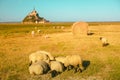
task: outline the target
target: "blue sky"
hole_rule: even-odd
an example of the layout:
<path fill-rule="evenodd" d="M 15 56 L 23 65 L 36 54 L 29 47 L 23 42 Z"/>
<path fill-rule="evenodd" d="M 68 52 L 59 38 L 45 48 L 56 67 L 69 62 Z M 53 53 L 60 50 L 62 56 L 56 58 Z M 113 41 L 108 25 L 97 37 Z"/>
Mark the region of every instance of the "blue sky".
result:
<path fill-rule="evenodd" d="M 47 20 L 54 21 L 120 21 L 120 0 L 0 0 L 0 22 L 7 22 L 18 21 L 22 21 L 26 15 L 30 13 L 33 9 L 35 6 L 36 11 L 40 14 L 38 15 L 47 19 Z"/>

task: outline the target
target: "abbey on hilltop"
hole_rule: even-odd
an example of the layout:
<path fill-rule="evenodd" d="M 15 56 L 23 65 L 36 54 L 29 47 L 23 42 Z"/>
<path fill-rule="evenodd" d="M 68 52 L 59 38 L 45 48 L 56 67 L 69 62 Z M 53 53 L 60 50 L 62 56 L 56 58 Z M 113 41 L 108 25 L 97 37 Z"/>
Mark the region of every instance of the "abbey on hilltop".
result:
<path fill-rule="evenodd" d="M 44 18 L 39 16 L 39 15 L 35 9 L 33 9 L 33 11 L 26 16 L 23 20 L 22 22 L 25 23 L 45 23 L 50 22 L 48 20 L 44 19 Z"/>

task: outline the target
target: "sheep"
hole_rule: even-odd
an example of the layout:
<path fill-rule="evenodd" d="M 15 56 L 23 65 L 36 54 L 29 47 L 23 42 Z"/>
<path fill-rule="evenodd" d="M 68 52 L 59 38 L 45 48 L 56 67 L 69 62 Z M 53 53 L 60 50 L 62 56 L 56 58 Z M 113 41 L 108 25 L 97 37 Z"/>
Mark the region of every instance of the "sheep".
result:
<path fill-rule="evenodd" d="M 62 62 L 56 61 L 50 61 L 49 66 L 50 64 L 50 69 L 51 71 L 50 72 L 52 77 L 54 77 L 61 73 L 65 70 L 64 64 L 60 63 Z"/>
<path fill-rule="evenodd" d="M 33 28 L 36 30 L 37 30 L 37 27 Z"/>
<path fill-rule="evenodd" d="M 55 27 L 58 29 L 60 29 L 60 26 Z"/>
<path fill-rule="evenodd" d="M 33 64 L 29 66 L 29 73 L 32 75 L 37 75 L 47 73 L 50 69 L 49 64 L 44 61 L 39 61 L 35 63 L 33 63 Z"/>
<path fill-rule="evenodd" d="M 35 31 L 34 30 L 32 31 L 31 32 L 32 37 L 36 36 L 35 35 Z"/>
<path fill-rule="evenodd" d="M 64 29 L 64 26 L 61 26 L 61 29 Z"/>
<path fill-rule="evenodd" d="M 56 26 L 53 26 L 53 29 L 56 29 Z"/>
<path fill-rule="evenodd" d="M 38 52 L 43 53 L 49 56 L 50 60 L 54 60 L 54 58 L 51 54 L 51 53 L 44 51 L 40 51 Z"/>
<path fill-rule="evenodd" d="M 46 61 L 48 64 L 50 60 L 54 60 L 54 58 L 49 52 L 43 51 L 37 51 L 29 55 L 29 59 L 30 63 L 29 65 L 31 65 L 31 64 L 41 60 Z"/>
<path fill-rule="evenodd" d="M 66 66 L 68 71 L 71 67 L 74 67 L 75 71 L 74 72 L 80 71 L 81 73 L 84 69 L 84 68 L 82 64 L 83 64 L 83 62 L 80 56 L 81 55 L 70 55 L 66 56 L 66 57 L 64 61 L 65 68 Z"/>
<path fill-rule="evenodd" d="M 29 55 L 29 60 L 30 64 L 29 64 L 30 66 L 33 62 L 34 63 L 38 61 L 42 61 L 41 60 L 45 61 L 49 63 L 49 59 L 50 60 L 48 55 L 43 53 L 39 51 L 38 51 L 36 52 L 35 52 Z"/>
<path fill-rule="evenodd" d="M 50 36 L 46 34 L 44 37 L 45 39 L 50 38 Z"/>
<path fill-rule="evenodd" d="M 37 31 L 38 35 L 41 31 L 39 28 Z"/>
<path fill-rule="evenodd" d="M 108 45 L 109 45 L 109 44 L 106 38 L 104 37 L 100 37 L 100 39 L 102 42 L 102 46 L 104 47 Z"/>
<path fill-rule="evenodd" d="M 60 62 L 64 64 L 65 57 L 59 56 L 60 57 L 55 57 L 55 60 Z"/>

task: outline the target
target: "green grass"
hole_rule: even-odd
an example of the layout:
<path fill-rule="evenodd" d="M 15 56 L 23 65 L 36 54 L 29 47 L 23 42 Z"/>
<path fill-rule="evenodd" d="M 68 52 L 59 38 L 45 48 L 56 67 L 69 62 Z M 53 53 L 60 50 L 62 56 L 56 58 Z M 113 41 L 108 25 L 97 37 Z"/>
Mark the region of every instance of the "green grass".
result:
<path fill-rule="evenodd" d="M 119 80 L 120 78 L 120 43 L 119 38 L 120 32 L 120 28 L 117 22 L 117 25 L 99 25 L 94 25 L 94 24 L 89 26 L 90 31 L 94 33 L 93 35 L 89 36 L 74 37 L 70 32 L 72 23 L 53 23 L 49 24 L 0 24 L 0 79 L 3 80 L 79 80 L 83 79 L 88 80 Z M 83 59 L 84 60 L 88 62 L 86 67 L 88 68 L 81 73 L 74 73 L 74 71 L 73 70 L 67 71 L 64 72 L 54 78 L 51 78 L 49 74 L 34 76 L 30 75 L 28 69 L 29 60 L 28 59 L 29 54 L 38 50 L 44 50 L 49 52 L 54 56 L 64 56 L 74 54 L 80 54 Z M 107 38 L 110 45 L 106 47 L 102 47 L 101 42 L 99 39 L 100 36 L 103 36 Z M 30 32 L 35 29 L 36 25 L 42 32 L 40 34 L 34 37 L 31 36 Z M 65 26 L 65 29 L 54 29 L 53 26 Z M 51 37 L 46 39 L 45 39 L 43 35 L 47 34 Z"/>
<path fill-rule="evenodd" d="M 48 34 L 62 32 L 64 31 L 61 29 L 56 29 L 52 28 L 55 26 L 55 27 L 59 26 L 63 26 L 67 29 L 71 24 L 72 23 L 65 23 L 67 24 L 61 23 L 63 24 L 58 23 L 54 23 L 50 24 L 51 23 L 48 23 L 44 24 L 0 24 L 0 35 L 4 37 L 16 35 L 14 36 L 21 36 L 26 34 L 26 35 L 31 33 L 32 30 L 36 31 L 35 28 L 36 26 L 38 30 L 39 29 L 40 29 L 42 34 Z"/>

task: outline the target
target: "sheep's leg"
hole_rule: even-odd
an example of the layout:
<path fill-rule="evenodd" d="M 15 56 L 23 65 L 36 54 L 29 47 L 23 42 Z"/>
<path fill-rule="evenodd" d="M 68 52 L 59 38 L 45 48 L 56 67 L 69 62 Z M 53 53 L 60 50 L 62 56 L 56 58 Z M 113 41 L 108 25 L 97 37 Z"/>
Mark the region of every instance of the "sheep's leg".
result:
<path fill-rule="evenodd" d="M 74 66 L 70 65 L 67 67 L 67 71 L 71 70 L 73 67 Z"/>
<path fill-rule="evenodd" d="M 71 64 L 69 67 L 69 69 L 70 71 L 73 67 Z"/>
<path fill-rule="evenodd" d="M 69 71 L 69 67 L 70 66 L 66 67 L 66 70 Z"/>
<path fill-rule="evenodd" d="M 81 73 L 84 69 L 83 65 L 81 64 L 79 64 L 79 70 Z"/>
<path fill-rule="evenodd" d="M 74 67 L 74 71 L 75 69 L 74 73 L 78 72 L 82 72 L 81 67 L 80 69 L 80 65 L 78 65 Z"/>
<path fill-rule="evenodd" d="M 74 72 L 75 74 L 78 70 L 78 66 L 74 66 Z"/>
<path fill-rule="evenodd" d="M 68 66 L 67 69 L 68 72 L 70 70 L 70 66 Z"/>

